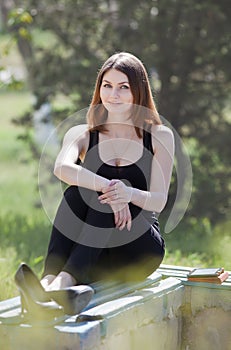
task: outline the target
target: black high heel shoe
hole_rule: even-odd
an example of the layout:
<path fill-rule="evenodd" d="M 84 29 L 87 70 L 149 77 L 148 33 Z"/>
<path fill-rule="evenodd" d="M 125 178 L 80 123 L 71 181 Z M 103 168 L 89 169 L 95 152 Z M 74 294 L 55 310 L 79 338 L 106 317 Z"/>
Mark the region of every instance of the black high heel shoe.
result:
<path fill-rule="evenodd" d="M 21 264 L 18 269 L 15 275 L 15 281 L 19 290 L 21 299 L 21 316 L 25 315 L 25 313 L 38 319 L 51 319 L 59 317 L 65 314 L 62 306 L 58 304 L 53 300 L 50 299 L 41 285 L 39 281 L 30 268 L 25 264 Z"/>
<path fill-rule="evenodd" d="M 60 290 L 48 291 L 48 295 L 59 304 L 63 306 L 64 308 L 65 313 L 69 315 L 75 315 L 80 313 L 89 303 L 92 298 L 94 291 L 90 286 L 86 285 L 76 285 L 78 286 L 74 286 L 66 288 Z"/>
<path fill-rule="evenodd" d="M 22 263 L 19 268 L 15 276 L 16 283 L 22 292 L 22 285 L 24 286 L 24 290 L 29 291 L 29 293 L 32 297 L 32 301 L 29 302 L 32 309 L 36 309 L 38 304 L 43 310 L 57 307 L 58 306 L 62 309 L 65 314 L 71 315 L 75 315 L 79 313 L 87 306 L 91 299 L 94 293 L 94 291 L 90 286 L 84 285 L 75 286 L 53 291 L 45 291 L 36 275 L 34 273 L 26 263 Z M 22 309 L 27 306 L 28 302 L 23 294 L 22 303 Z M 34 300 L 36 300 L 36 306 L 31 306 Z"/>

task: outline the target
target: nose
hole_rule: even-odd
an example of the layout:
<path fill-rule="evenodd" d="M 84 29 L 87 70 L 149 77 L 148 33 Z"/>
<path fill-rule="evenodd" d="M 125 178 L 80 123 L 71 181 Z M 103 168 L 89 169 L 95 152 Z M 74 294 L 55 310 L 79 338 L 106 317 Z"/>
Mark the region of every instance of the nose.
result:
<path fill-rule="evenodd" d="M 117 88 L 115 87 L 116 88 L 112 88 L 111 91 L 110 98 L 115 99 L 113 98 L 117 99 L 119 96 L 119 92 Z"/>

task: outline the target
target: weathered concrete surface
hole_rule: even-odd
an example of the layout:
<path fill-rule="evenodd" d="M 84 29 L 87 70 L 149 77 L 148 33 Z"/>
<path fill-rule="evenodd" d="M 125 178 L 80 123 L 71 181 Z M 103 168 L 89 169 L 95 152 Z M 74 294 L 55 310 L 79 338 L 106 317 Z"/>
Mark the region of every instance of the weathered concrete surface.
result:
<path fill-rule="evenodd" d="M 206 308 L 199 311 L 192 317 L 188 320 L 187 327 L 184 328 L 184 334 L 185 340 L 184 345 L 184 349 L 191 350 L 231 350 L 231 311 L 226 311 L 220 308 L 214 308 Z"/>
<path fill-rule="evenodd" d="M 0 350 L 7 350 L 136 350 L 231 350 L 231 293 L 231 279 L 220 285 L 215 285 L 204 283 L 187 283 L 186 275 L 190 268 L 163 266 L 148 280 L 141 284 L 127 285 L 101 285 L 89 307 L 76 318 L 76 316 L 68 317 L 54 325 L 47 323 L 22 321 L 14 324 L 6 324 L 20 312 L 20 300 L 16 298 L 0 303 Z"/>

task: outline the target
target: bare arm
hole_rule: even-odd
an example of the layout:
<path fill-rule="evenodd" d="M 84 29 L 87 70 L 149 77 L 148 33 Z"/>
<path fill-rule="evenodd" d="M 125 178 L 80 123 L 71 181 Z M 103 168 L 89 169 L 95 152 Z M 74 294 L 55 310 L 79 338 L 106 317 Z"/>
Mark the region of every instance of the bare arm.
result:
<path fill-rule="evenodd" d="M 152 161 L 152 165 L 150 187 L 150 191 L 144 191 L 126 186 L 122 181 L 116 181 L 114 185 L 103 189 L 104 194 L 99 197 L 102 203 L 106 203 L 108 199 L 114 203 L 126 203 L 130 202 L 146 210 L 158 212 L 162 211 L 166 204 L 171 177 L 174 158 L 174 139 L 172 131 L 168 128 L 162 125 L 160 126 L 154 126 L 152 132 L 152 141 L 155 153 Z"/>
<path fill-rule="evenodd" d="M 167 202 L 168 194 L 171 178 L 174 159 L 174 137 L 172 131 L 168 128 L 164 126 L 158 126 L 157 130 L 153 134 L 152 141 L 155 153 L 153 158 L 152 165 L 150 188 L 150 191 L 143 191 L 135 189 L 132 189 L 131 202 L 136 205 L 144 209 L 152 211 L 161 212 L 164 208 Z"/>
<path fill-rule="evenodd" d="M 103 187 L 109 185 L 110 181 L 84 168 L 80 165 L 75 164 L 77 159 L 84 153 L 86 153 L 88 147 L 89 141 L 89 135 L 86 125 L 79 125 L 72 128 L 65 134 L 62 147 L 60 152 L 57 157 L 55 164 L 54 170 L 54 174 L 62 181 L 70 185 L 74 185 L 90 189 L 90 190 L 101 191 Z"/>
<path fill-rule="evenodd" d="M 78 158 L 85 154 L 88 148 L 89 140 L 89 133 L 86 125 L 80 125 L 72 128 L 65 134 L 61 150 L 56 159 L 54 170 L 54 174 L 62 181 L 68 184 L 82 187 L 99 192 L 102 192 L 103 187 L 110 186 L 110 180 L 98 175 L 79 165 L 75 164 Z M 128 204 L 109 203 L 113 211 L 115 220 L 115 226 L 121 230 L 126 226 L 130 231 L 131 225 L 131 215 Z"/>

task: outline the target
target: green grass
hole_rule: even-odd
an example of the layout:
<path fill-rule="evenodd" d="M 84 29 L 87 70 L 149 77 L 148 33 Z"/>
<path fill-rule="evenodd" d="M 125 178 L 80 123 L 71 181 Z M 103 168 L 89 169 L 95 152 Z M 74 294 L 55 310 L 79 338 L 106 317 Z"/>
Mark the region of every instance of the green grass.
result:
<path fill-rule="evenodd" d="M 42 261 L 45 251 L 50 230 L 50 223 L 42 209 L 38 209 L 34 206 L 39 200 L 39 195 L 37 189 L 37 181 L 38 161 L 29 161 L 30 155 L 29 151 L 23 142 L 17 138 L 21 131 L 20 127 L 16 127 L 12 122 L 12 118 L 19 116 L 29 108 L 31 103 L 31 95 L 27 92 L 5 92 L 0 94 L 1 117 L 0 140 L 0 161 L 1 165 L 0 180 L 0 197 L 1 201 L 0 212 L 0 239 L 1 243 L 0 256 L 0 273 L 1 277 L 0 292 L 0 300 L 11 297 L 17 294 L 17 290 L 14 283 L 13 277 L 18 264 L 22 261 L 26 261 L 32 265 L 40 273 L 42 266 Z"/>
<path fill-rule="evenodd" d="M 35 179 L 36 169 L 36 164 L 28 161 L 30 156 L 29 151 L 21 140 L 16 139 L 22 131 L 20 127 L 16 127 L 12 122 L 12 118 L 19 116 L 29 108 L 31 102 L 31 98 L 29 94 L 25 92 L 20 93 L 4 93 L 0 94 L 1 115 L 0 144 L 0 160 L 1 164 L 0 181 L 1 185 L 0 190 L 0 195 L 1 201 L 5 204 L 1 206 L 0 211 L 1 214 L 11 212 L 25 214 L 30 210 L 33 205 L 36 185 Z"/>
<path fill-rule="evenodd" d="M 18 294 L 17 289 L 15 285 L 12 281 L 12 271 L 15 271 L 15 269 L 17 265 L 17 254 L 14 248 L 13 247 L 9 247 L 9 248 L 0 249 L 0 274 L 1 278 L 0 295 L 0 300 L 3 300 L 14 296 Z"/>

